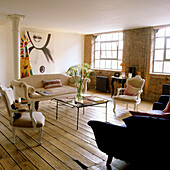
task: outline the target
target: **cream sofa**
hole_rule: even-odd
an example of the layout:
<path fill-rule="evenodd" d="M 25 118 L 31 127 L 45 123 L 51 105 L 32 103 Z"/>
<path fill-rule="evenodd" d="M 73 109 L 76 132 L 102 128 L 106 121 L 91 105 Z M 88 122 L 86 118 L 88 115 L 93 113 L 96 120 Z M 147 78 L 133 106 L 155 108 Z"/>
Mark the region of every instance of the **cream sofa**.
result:
<path fill-rule="evenodd" d="M 34 101 L 34 102 L 46 100 L 50 100 L 53 98 L 73 97 L 74 96 L 76 95 L 76 89 L 74 81 L 72 77 L 64 74 L 42 74 L 38 75 L 32 75 L 32 76 L 16 80 L 11 81 L 11 83 L 14 87 L 16 96 L 24 99 L 28 101 Z M 45 89 L 44 90 L 42 81 L 50 80 L 54 80 L 56 79 L 60 79 L 62 84 L 62 87 L 58 87 Z M 82 93 L 86 93 L 87 89 L 87 82 L 90 82 L 90 79 L 86 78 L 83 85 Z M 50 93 L 48 95 L 44 95 L 37 93 L 40 92 L 45 92 L 43 91 L 48 92 Z"/>

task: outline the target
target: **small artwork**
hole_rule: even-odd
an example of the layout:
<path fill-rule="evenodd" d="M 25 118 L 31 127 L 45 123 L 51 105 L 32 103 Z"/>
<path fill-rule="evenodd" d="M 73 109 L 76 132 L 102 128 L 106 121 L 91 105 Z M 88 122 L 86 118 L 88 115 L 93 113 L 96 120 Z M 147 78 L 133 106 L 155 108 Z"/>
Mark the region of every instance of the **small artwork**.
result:
<path fill-rule="evenodd" d="M 35 74 L 42 73 L 48 73 L 55 72 L 54 68 L 54 61 L 53 50 L 54 52 L 53 43 L 54 43 L 53 40 L 52 34 L 48 33 L 38 32 L 27 31 L 27 35 L 29 39 L 30 42 L 29 43 L 28 49 L 29 51 L 30 60 L 33 71 Z"/>

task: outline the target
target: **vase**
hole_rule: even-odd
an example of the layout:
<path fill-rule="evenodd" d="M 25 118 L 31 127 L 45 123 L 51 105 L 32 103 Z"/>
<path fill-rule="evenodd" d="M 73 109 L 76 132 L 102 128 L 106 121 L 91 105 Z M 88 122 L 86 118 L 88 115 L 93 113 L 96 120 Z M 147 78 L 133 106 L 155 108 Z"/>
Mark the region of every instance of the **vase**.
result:
<path fill-rule="evenodd" d="M 78 89 L 77 87 L 77 93 L 76 98 L 77 100 L 81 100 L 82 98 L 82 90 L 80 86 Z"/>

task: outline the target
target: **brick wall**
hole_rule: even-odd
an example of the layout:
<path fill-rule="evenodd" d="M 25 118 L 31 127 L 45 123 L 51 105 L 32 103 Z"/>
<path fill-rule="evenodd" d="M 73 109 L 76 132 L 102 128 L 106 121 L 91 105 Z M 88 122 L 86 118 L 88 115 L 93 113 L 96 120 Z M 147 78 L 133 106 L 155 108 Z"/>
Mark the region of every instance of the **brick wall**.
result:
<path fill-rule="evenodd" d="M 123 57 L 124 67 L 122 68 L 125 72 L 127 76 L 128 72 L 128 67 L 136 67 L 136 69 L 137 73 L 141 75 L 141 77 L 145 79 L 144 94 L 143 92 L 142 98 L 146 100 L 148 100 L 157 101 L 159 97 L 162 93 L 162 85 L 165 84 L 170 84 L 170 75 L 165 76 L 152 74 L 149 74 L 150 70 L 150 58 L 152 55 L 152 49 L 153 33 L 152 35 L 153 29 L 150 27 L 146 28 L 127 30 L 123 31 L 124 33 L 124 46 Z M 84 62 L 91 64 L 93 57 L 93 44 L 94 42 L 93 35 L 85 35 Z M 91 88 L 95 88 L 96 81 L 96 77 L 97 75 L 101 76 L 105 76 L 109 77 L 109 87 L 111 92 L 111 76 L 115 75 L 114 74 L 114 71 L 99 70 L 95 70 L 96 74 L 91 77 L 90 89 Z M 121 86 L 120 84 L 116 84 L 116 86 Z"/>

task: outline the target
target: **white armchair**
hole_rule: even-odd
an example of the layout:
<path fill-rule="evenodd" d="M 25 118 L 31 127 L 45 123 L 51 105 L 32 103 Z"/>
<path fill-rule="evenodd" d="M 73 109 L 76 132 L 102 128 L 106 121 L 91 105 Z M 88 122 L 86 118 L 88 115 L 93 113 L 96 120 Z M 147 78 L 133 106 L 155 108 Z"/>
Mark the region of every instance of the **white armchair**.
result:
<path fill-rule="evenodd" d="M 39 140 L 40 144 L 42 143 L 41 138 L 42 140 L 42 135 L 43 127 L 45 123 L 45 118 L 41 112 L 37 112 L 33 111 L 33 106 L 32 106 L 27 109 L 18 110 L 20 109 L 15 110 L 11 108 L 11 106 L 15 100 L 14 94 L 12 89 L 11 88 L 7 88 L 3 86 L 0 86 L 0 93 L 1 93 L 5 104 L 7 109 L 10 120 L 10 125 L 12 129 L 13 135 L 13 140 L 14 144 L 16 140 L 16 129 L 31 130 L 35 129 L 39 130 L 40 134 L 39 136 Z M 22 111 L 22 115 L 20 118 L 16 119 L 14 119 L 14 113 L 21 113 Z"/>
<path fill-rule="evenodd" d="M 126 86 L 128 87 L 124 88 L 118 88 L 118 92 L 116 96 L 113 99 L 114 106 L 113 111 L 114 113 L 116 108 L 116 103 L 119 102 L 127 104 L 126 107 L 128 110 L 128 104 L 134 104 L 134 110 L 137 110 L 138 108 L 138 104 L 140 104 L 141 100 L 141 93 L 143 92 L 143 88 L 145 83 L 145 80 L 143 79 L 138 75 L 132 78 L 128 78 L 126 81 Z M 124 94 L 120 94 L 122 90 L 123 92 L 124 90 Z"/>

